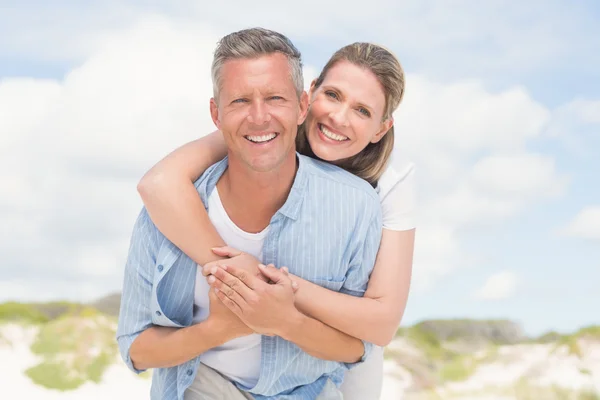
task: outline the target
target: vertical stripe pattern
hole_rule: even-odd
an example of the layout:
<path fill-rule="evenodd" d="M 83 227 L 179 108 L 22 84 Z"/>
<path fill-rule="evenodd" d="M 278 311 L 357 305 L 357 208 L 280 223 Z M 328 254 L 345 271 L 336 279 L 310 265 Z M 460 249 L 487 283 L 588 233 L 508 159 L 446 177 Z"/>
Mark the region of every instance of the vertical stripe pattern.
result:
<path fill-rule="evenodd" d="M 381 206 L 376 192 L 364 181 L 334 166 L 298 155 L 300 163 L 292 189 L 285 204 L 272 218 L 269 232 L 264 244 L 262 263 L 288 267 L 292 273 L 326 288 L 355 296 L 363 296 L 378 251 L 382 230 Z M 151 325 L 184 327 L 192 325 L 196 264 L 160 233 L 144 208 L 135 223 L 124 273 L 123 292 L 117 334 L 117 339 L 122 358 L 133 372 L 140 373 L 133 366 L 129 357 L 129 350 L 136 337 Z M 294 344 L 277 337 L 262 336 L 261 378 L 253 388 L 239 387 L 250 392 L 258 399 L 308 400 L 316 398 L 330 378 L 339 387 L 345 370 L 355 365 L 321 360 L 307 354 Z M 183 394 L 193 381 L 199 362 L 197 358 L 176 367 L 154 370 L 151 392 L 151 399 L 183 399 Z M 218 180 L 227 167 L 227 158 L 207 170 L 195 184 L 204 205 Z M 365 342 L 366 356 L 373 345 Z"/>

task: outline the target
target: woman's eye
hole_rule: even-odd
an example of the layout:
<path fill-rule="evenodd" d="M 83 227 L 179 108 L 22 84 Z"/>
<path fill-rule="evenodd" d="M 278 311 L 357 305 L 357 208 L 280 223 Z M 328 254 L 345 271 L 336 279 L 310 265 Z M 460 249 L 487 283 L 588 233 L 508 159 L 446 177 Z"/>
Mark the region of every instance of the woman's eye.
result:
<path fill-rule="evenodd" d="M 362 107 L 360 109 L 359 107 L 359 112 L 368 117 L 370 117 L 371 114 L 370 113 L 368 110 Z"/>
<path fill-rule="evenodd" d="M 338 95 L 334 92 L 330 91 L 326 91 L 325 94 L 329 97 L 333 98 L 334 99 L 338 99 Z"/>

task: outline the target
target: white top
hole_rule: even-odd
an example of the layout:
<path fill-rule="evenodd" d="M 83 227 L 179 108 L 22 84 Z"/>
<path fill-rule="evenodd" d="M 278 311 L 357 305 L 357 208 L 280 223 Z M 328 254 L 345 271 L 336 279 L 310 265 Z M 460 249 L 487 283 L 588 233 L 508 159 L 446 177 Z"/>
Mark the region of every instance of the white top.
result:
<path fill-rule="evenodd" d="M 254 387 L 259 379 L 261 356 L 261 337 L 258 333 L 238 338 L 203 353 L 200 357 L 201 362 L 219 372 L 231 380 L 242 384 L 247 387 Z M 261 259 L 263 243 L 269 228 L 255 234 L 247 233 L 234 224 L 227 214 L 218 195 L 218 191 L 215 187 L 208 200 L 208 215 L 216 229 L 227 245 L 240 250 Z M 209 314 L 209 286 L 205 278 L 202 274 L 202 268 L 198 267 L 196 282 L 194 304 L 194 313 L 193 322 L 197 323 L 206 319 Z"/>
<path fill-rule="evenodd" d="M 379 194 L 381 200 L 383 217 L 383 228 L 386 229 L 400 231 L 413 229 L 416 225 L 415 211 L 416 205 L 415 172 L 415 167 L 413 163 L 405 160 L 392 160 L 387 168 L 382 175 L 379 181 L 376 189 Z"/>

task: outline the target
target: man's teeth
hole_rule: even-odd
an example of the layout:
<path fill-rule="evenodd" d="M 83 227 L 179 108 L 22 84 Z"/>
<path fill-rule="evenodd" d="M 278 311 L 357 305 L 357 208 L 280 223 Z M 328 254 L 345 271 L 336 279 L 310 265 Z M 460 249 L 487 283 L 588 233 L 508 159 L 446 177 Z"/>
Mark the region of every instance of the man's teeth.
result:
<path fill-rule="evenodd" d="M 340 141 L 344 141 L 348 139 L 347 137 L 337 134 L 334 133 L 328 130 L 325 126 L 321 125 L 321 130 L 325 136 L 333 140 Z"/>
<path fill-rule="evenodd" d="M 256 143 L 265 142 L 273 139 L 277 136 L 276 135 L 275 133 L 271 133 L 271 134 L 259 136 L 246 136 L 247 139 L 253 142 L 258 142 Z"/>

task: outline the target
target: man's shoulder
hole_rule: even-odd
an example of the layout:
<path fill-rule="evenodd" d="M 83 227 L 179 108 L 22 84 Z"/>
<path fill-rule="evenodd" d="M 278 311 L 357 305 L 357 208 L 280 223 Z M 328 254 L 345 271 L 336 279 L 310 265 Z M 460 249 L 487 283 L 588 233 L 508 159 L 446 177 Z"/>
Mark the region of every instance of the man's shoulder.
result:
<path fill-rule="evenodd" d="M 210 188 L 214 186 L 220 177 L 227 167 L 228 163 L 227 156 L 225 158 L 219 161 L 207 168 L 205 172 L 193 183 L 195 187 L 206 206 L 205 195 L 209 194 Z"/>
<path fill-rule="evenodd" d="M 133 229 L 132 244 L 135 247 L 143 247 L 147 253 L 154 254 L 154 255 L 158 261 L 167 253 L 179 254 L 177 253 L 182 251 L 171 242 L 163 234 L 153 222 L 145 206 L 142 208 L 138 215 Z"/>
<path fill-rule="evenodd" d="M 165 238 L 153 222 L 145 206 L 144 205 L 138 214 L 133 230 L 134 240 L 143 240 L 145 246 L 147 246 L 159 248 L 162 244 Z"/>
<path fill-rule="evenodd" d="M 298 156 L 302 158 L 307 174 L 310 176 L 309 181 L 326 185 L 331 188 L 336 187 L 343 187 L 346 195 L 357 196 L 364 197 L 365 201 L 380 203 L 379 197 L 375 189 L 365 180 L 341 168 L 329 163 L 311 158 L 303 155 Z"/>

